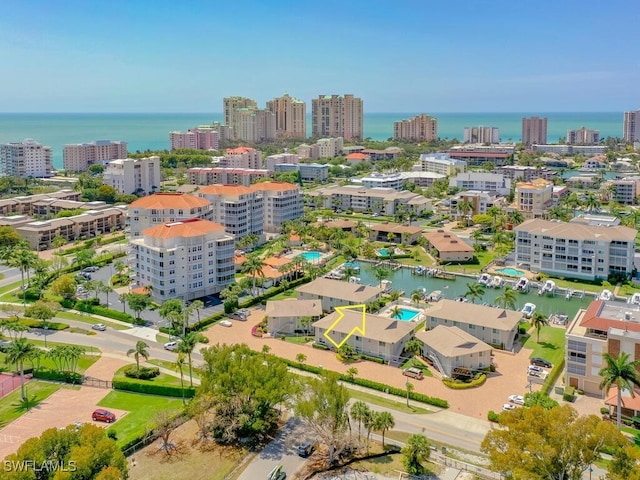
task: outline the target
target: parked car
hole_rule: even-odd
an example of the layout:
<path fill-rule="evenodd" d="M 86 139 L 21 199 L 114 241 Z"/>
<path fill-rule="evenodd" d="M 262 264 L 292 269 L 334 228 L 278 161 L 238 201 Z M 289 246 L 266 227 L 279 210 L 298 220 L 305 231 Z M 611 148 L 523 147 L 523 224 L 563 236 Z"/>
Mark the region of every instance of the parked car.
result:
<path fill-rule="evenodd" d="M 105 331 L 106 329 L 106 325 L 99 323 L 98 324 L 94 324 L 92 325 L 92 329 L 100 331 Z"/>
<path fill-rule="evenodd" d="M 232 326 L 232 322 L 228 320 L 223 320 L 219 322 L 220 325 L 226 327 L 230 327 Z"/>
<path fill-rule="evenodd" d="M 534 376 L 541 376 L 544 372 L 544 371 L 541 367 L 533 365 L 532 365 L 528 367 L 528 374 Z"/>
<path fill-rule="evenodd" d="M 531 366 L 532 365 L 533 365 L 546 368 L 552 368 L 552 363 L 542 358 L 536 357 L 530 359 Z"/>
<path fill-rule="evenodd" d="M 316 448 L 316 443 L 311 441 L 306 441 L 302 443 L 297 447 L 297 452 L 300 457 L 305 458 L 309 457 L 315 450 Z"/>
<path fill-rule="evenodd" d="M 83 273 L 91 273 L 95 272 L 99 270 L 99 267 L 95 266 L 90 266 L 83 269 Z"/>
<path fill-rule="evenodd" d="M 170 351 L 176 351 L 179 347 L 179 343 L 175 341 L 173 341 L 164 344 L 164 349 Z"/>
<path fill-rule="evenodd" d="M 423 379 L 423 374 L 422 370 L 419 369 L 414 367 L 411 367 L 404 370 L 403 371 L 403 375 L 420 380 Z"/>
<path fill-rule="evenodd" d="M 93 421 L 100 421 L 109 423 L 113 423 L 116 419 L 115 414 L 104 409 L 96 409 L 92 414 Z"/>
<path fill-rule="evenodd" d="M 507 411 L 516 409 L 517 408 L 516 405 L 509 403 L 505 403 L 502 408 L 503 411 Z"/>
<path fill-rule="evenodd" d="M 518 405 L 524 405 L 525 401 L 524 402 L 524 397 L 520 395 L 512 395 L 508 397 L 509 402 Z"/>

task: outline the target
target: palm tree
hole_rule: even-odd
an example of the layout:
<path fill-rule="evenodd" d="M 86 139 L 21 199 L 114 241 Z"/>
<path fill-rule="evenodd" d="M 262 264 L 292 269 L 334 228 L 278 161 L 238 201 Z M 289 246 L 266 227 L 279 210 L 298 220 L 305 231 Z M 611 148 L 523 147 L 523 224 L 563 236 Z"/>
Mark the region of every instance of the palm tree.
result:
<path fill-rule="evenodd" d="M 190 386 L 193 386 L 192 363 L 192 354 L 194 349 L 197 344 L 200 337 L 200 333 L 196 332 L 191 332 L 181 337 L 181 341 L 179 345 L 178 352 L 186 354 L 188 359 L 189 367 L 190 382 Z"/>
<path fill-rule="evenodd" d="M 473 211 L 473 206 L 470 202 L 466 201 L 459 201 L 456 208 L 460 214 L 464 217 L 465 217 L 465 223 L 469 221 L 467 217 L 468 213 Z"/>
<path fill-rule="evenodd" d="M 8 266 L 18 268 L 21 273 L 21 277 L 22 289 L 25 290 L 25 273 L 27 280 L 27 285 L 30 280 L 30 271 L 35 265 L 38 258 L 37 254 L 25 248 L 19 248 L 13 251 L 6 262 Z"/>
<path fill-rule="evenodd" d="M 383 267 L 378 267 L 374 270 L 374 274 L 375 278 L 379 281 L 379 285 L 381 288 L 382 284 L 382 280 L 386 279 L 389 275 L 389 271 Z"/>
<path fill-rule="evenodd" d="M 612 386 L 617 386 L 617 409 L 616 407 L 618 429 L 621 429 L 622 393 L 623 389 L 629 391 L 632 397 L 635 397 L 634 390 L 634 386 L 640 387 L 640 375 L 637 370 L 640 366 L 640 360 L 629 361 L 630 354 L 621 351 L 617 358 L 607 353 L 603 354 L 603 357 L 606 362 L 606 366 L 601 369 L 599 374 L 603 379 L 599 387 L 608 393 Z"/>
<path fill-rule="evenodd" d="M 366 403 L 362 401 L 355 401 L 352 406 L 350 412 L 352 419 L 358 422 L 358 437 L 362 436 L 361 435 L 361 427 L 364 422 L 370 417 L 372 412 Z"/>
<path fill-rule="evenodd" d="M 195 311 L 197 315 L 197 322 L 199 323 L 201 319 L 200 318 L 200 310 L 204 308 L 204 303 L 200 300 L 195 300 L 193 301 L 192 301 L 188 308 L 190 310 L 189 314 L 191 314 L 191 312 Z"/>
<path fill-rule="evenodd" d="M 396 305 L 392 310 L 391 313 L 391 318 L 396 319 L 398 319 L 402 317 L 402 311 L 400 307 Z"/>
<path fill-rule="evenodd" d="M 380 431 L 382 436 L 382 444 L 383 450 L 385 443 L 385 432 L 390 429 L 395 427 L 395 422 L 393 417 L 390 412 L 386 411 L 382 411 L 375 414 L 374 421 L 374 430 Z"/>
<path fill-rule="evenodd" d="M 547 316 L 542 313 L 538 311 L 534 313 L 531 319 L 531 325 L 535 327 L 537 331 L 537 343 L 539 343 L 539 338 L 542 327 L 548 324 Z"/>
<path fill-rule="evenodd" d="M 15 338 L 11 343 L 6 352 L 5 362 L 8 364 L 15 364 L 20 372 L 21 390 L 21 395 L 22 401 L 26 399 L 24 384 L 24 364 L 31 356 L 35 348 L 33 344 L 29 343 L 26 338 Z"/>
<path fill-rule="evenodd" d="M 512 310 L 516 309 L 517 302 L 517 298 L 516 293 L 510 285 L 507 285 L 504 290 L 502 294 L 495 299 L 495 303 L 499 306 L 505 309 L 508 308 Z"/>
<path fill-rule="evenodd" d="M 592 193 L 588 193 L 585 199 L 584 205 L 590 213 L 592 211 L 599 206 L 599 203 L 596 197 Z"/>
<path fill-rule="evenodd" d="M 115 292 L 112 286 L 108 283 L 104 283 L 101 288 L 101 292 L 104 293 L 105 293 L 107 306 L 109 305 L 109 293 Z"/>
<path fill-rule="evenodd" d="M 129 349 L 126 354 L 129 356 L 133 354 L 134 358 L 136 362 L 137 369 L 139 372 L 139 360 L 141 356 L 147 361 L 149 357 L 149 350 L 148 352 L 149 345 L 141 340 L 136 342 L 135 348 Z"/>
<path fill-rule="evenodd" d="M 176 371 L 178 371 L 180 375 L 181 384 L 182 400 L 183 405 L 185 404 L 184 387 L 184 382 L 183 369 L 186 364 L 185 357 L 183 353 L 179 352 L 177 356 L 176 360 L 174 364 Z"/>
<path fill-rule="evenodd" d="M 467 290 L 463 297 L 470 298 L 474 304 L 476 299 L 480 299 L 484 296 L 485 292 L 485 286 L 481 284 L 477 283 L 467 283 Z"/>
<path fill-rule="evenodd" d="M 421 290 L 415 289 L 411 294 L 411 301 L 417 306 L 418 306 L 423 297 L 423 293 Z"/>
<path fill-rule="evenodd" d="M 413 338 L 407 342 L 405 346 L 405 350 L 415 356 L 421 354 L 423 346 L 423 343 L 419 340 L 415 338 Z"/>
<path fill-rule="evenodd" d="M 252 292 L 255 297 L 256 294 L 256 283 L 258 277 L 262 278 L 266 277 L 263 271 L 263 268 L 266 264 L 259 256 L 254 254 L 255 255 L 248 255 L 247 260 L 243 263 L 242 268 L 242 272 L 253 278 L 252 283 Z"/>
<path fill-rule="evenodd" d="M 508 218 L 511 223 L 515 225 L 519 225 L 520 224 L 524 221 L 524 217 L 522 213 L 518 210 L 514 210 L 508 214 Z"/>
<path fill-rule="evenodd" d="M 355 268 L 351 266 L 346 266 L 343 270 L 344 277 L 343 278 L 346 282 L 350 277 L 357 276 L 358 271 Z"/>
<path fill-rule="evenodd" d="M 502 215 L 502 209 L 496 206 L 492 206 L 492 207 L 487 208 L 486 213 L 491 216 L 492 220 L 492 229 L 494 229 L 495 231 L 498 216 Z"/>
<path fill-rule="evenodd" d="M 388 295 L 390 299 L 391 302 L 397 302 L 401 296 L 401 292 L 397 290 L 391 290 Z"/>

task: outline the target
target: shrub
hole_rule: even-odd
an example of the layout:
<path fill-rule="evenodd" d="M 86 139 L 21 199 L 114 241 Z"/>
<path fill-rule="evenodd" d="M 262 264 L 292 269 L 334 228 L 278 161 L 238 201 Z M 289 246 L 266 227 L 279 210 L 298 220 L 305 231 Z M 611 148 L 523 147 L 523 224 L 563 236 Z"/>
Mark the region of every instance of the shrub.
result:
<path fill-rule="evenodd" d="M 570 386 L 565 388 L 563 396 L 563 400 L 569 402 L 573 402 L 575 398 L 575 388 Z"/>
<path fill-rule="evenodd" d="M 30 328 L 43 328 L 44 323 L 40 320 L 26 318 L 20 319 L 20 323 Z M 56 322 L 50 322 L 50 321 L 46 323 L 49 330 L 61 331 L 69 328 L 69 325 L 67 324 Z"/>
<path fill-rule="evenodd" d="M 135 365 L 131 365 L 124 370 L 125 376 L 142 380 L 146 380 L 154 378 L 160 374 L 159 367 L 140 367 L 138 370 Z"/>
<path fill-rule="evenodd" d="M 148 383 L 141 381 L 134 381 L 123 379 L 114 379 L 112 384 L 114 389 L 162 396 L 177 397 L 182 397 L 182 391 L 181 387 Z M 184 396 L 187 398 L 192 398 L 195 394 L 195 387 L 184 387 Z"/>
<path fill-rule="evenodd" d="M 326 350 L 327 351 L 331 349 L 327 346 L 316 342 L 312 342 L 312 347 L 317 349 L 324 350 Z"/>
<path fill-rule="evenodd" d="M 600 413 L 603 415 L 609 415 L 609 409 L 606 407 L 601 407 L 600 409 Z"/>
<path fill-rule="evenodd" d="M 73 384 L 82 384 L 82 375 L 78 373 L 72 372 L 67 372 L 55 370 L 51 370 L 46 368 L 40 368 L 33 371 L 33 377 L 45 380 L 57 381 L 62 382 Z"/>
<path fill-rule="evenodd" d="M 488 419 L 491 423 L 492 422 L 498 423 L 499 419 L 499 414 L 495 412 L 492 410 L 491 409 L 488 413 Z"/>
<path fill-rule="evenodd" d="M 379 357 L 370 356 L 365 354 L 360 354 L 359 357 L 361 359 L 370 361 L 375 362 L 380 364 L 384 364 L 385 362 L 385 360 Z"/>
<path fill-rule="evenodd" d="M 77 310 L 88 313 L 94 314 L 121 321 L 133 324 L 136 324 L 136 319 L 131 315 L 127 313 L 111 309 L 97 305 L 93 305 L 89 302 L 84 300 L 76 302 L 75 307 Z"/>
<path fill-rule="evenodd" d="M 565 361 L 564 358 L 555 365 L 550 373 L 547 377 L 545 381 L 541 390 L 545 395 L 548 395 L 556 382 L 557 379 L 564 369 Z"/>
<path fill-rule="evenodd" d="M 483 385 L 485 382 L 487 377 L 486 374 L 482 374 L 468 382 L 461 382 L 453 380 L 449 378 L 443 378 L 443 383 L 448 387 L 454 389 L 463 389 L 474 388 Z"/>
<path fill-rule="evenodd" d="M 113 440 L 117 440 L 117 432 L 114 430 L 109 429 L 108 431 L 107 429 L 107 437 Z"/>

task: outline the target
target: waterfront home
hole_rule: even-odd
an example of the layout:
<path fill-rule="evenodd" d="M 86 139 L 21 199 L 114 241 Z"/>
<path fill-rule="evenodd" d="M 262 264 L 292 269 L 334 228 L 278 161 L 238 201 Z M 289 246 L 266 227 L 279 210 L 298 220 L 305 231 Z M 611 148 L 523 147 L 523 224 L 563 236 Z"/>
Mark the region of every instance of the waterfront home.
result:
<path fill-rule="evenodd" d="M 405 226 L 387 222 L 379 224 L 371 225 L 369 239 L 372 241 L 388 241 L 410 245 L 416 244 L 422 231 L 422 227 Z"/>
<path fill-rule="evenodd" d="M 429 243 L 426 250 L 434 249 L 437 251 L 437 255 L 441 263 L 454 262 L 463 262 L 471 260 L 474 255 L 474 248 L 460 238 L 454 233 L 441 230 L 423 233 L 423 237 L 427 239 Z"/>
<path fill-rule="evenodd" d="M 271 300 L 266 303 L 265 313 L 268 323 L 268 330 L 272 336 L 280 334 L 287 334 L 306 333 L 306 330 L 311 329 L 311 324 L 304 325 L 303 319 L 308 318 L 313 322 L 319 320 L 323 314 L 321 302 L 318 300 Z"/>
<path fill-rule="evenodd" d="M 296 289 L 298 299 L 303 300 L 311 300 L 320 299 L 323 311 L 328 312 L 333 311 L 335 307 L 342 306 L 363 304 L 367 304 L 381 298 L 383 292 L 382 288 L 324 278 L 319 278 L 309 283 L 302 285 Z"/>

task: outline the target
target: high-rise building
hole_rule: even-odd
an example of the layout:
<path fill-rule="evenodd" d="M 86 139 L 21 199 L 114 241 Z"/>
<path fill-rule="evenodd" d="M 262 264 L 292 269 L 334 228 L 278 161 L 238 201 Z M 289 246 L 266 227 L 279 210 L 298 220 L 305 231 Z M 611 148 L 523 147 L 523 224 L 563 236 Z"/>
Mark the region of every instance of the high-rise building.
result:
<path fill-rule="evenodd" d="M 547 144 L 547 118 L 540 118 L 536 116 L 522 119 L 522 143 L 526 146 L 530 146 L 535 144 L 542 145 Z"/>
<path fill-rule="evenodd" d="M 315 137 L 343 137 L 345 140 L 350 141 L 363 138 L 363 100 L 350 94 L 346 95 L 329 95 L 324 96 L 320 95 L 317 99 L 312 99 L 312 135 Z"/>
<path fill-rule="evenodd" d="M 263 197 L 249 187 L 238 185 L 209 185 L 200 188 L 195 194 L 206 199 L 212 203 L 213 216 L 212 220 L 223 225 L 226 232 L 233 235 L 238 241 L 250 234 L 261 236 L 263 232 L 264 215 L 263 208 L 264 203 Z"/>
<path fill-rule="evenodd" d="M 481 126 L 477 127 L 464 127 L 463 143 L 483 143 L 494 144 L 500 142 L 499 129 L 495 127 L 488 127 Z"/>
<path fill-rule="evenodd" d="M 636 141 L 640 141 L 640 110 L 624 112 L 623 136 L 623 140 L 626 142 L 631 143 Z"/>
<path fill-rule="evenodd" d="M 276 138 L 276 115 L 268 110 L 252 108 L 241 108 L 236 110 L 237 119 L 236 124 L 233 128 L 235 139 L 245 142 L 256 143 L 272 140 Z"/>
<path fill-rule="evenodd" d="M 135 159 L 120 159 L 114 160 L 108 163 L 103 175 L 103 183 L 112 187 L 122 194 L 149 194 L 154 193 L 160 189 L 160 157 L 156 156 L 150 157 Z"/>
<path fill-rule="evenodd" d="M 266 109 L 275 114 L 276 126 L 276 136 L 279 138 L 289 137 L 290 138 L 306 138 L 306 103 L 298 99 L 291 97 L 287 94 L 267 102 Z"/>
<path fill-rule="evenodd" d="M 219 149 L 220 132 L 209 126 L 201 126 L 195 128 L 189 129 L 188 132 L 178 132 L 176 131 L 170 132 L 170 147 L 172 151 L 178 149 L 190 149 L 211 150 L 215 150 Z"/>
<path fill-rule="evenodd" d="M 238 110 L 247 108 L 252 109 L 257 109 L 257 104 L 255 100 L 239 96 L 235 96 L 231 97 L 223 98 L 223 105 L 224 125 L 231 129 L 231 134 L 234 139 L 239 138 L 237 132 L 237 127 L 239 127 L 240 117 Z"/>
<path fill-rule="evenodd" d="M 51 147 L 44 146 L 32 139 L 26 139 L 20 143 L 12 143 L 0 144 L 0 176 L 9 176 L 25 178 L 32 177 L 39 178 L 52 176 Z"/>
<path fill-rule="evenodd" d="M 63 157 L 64 169 L 68 172 L 83 172 L 87 170 L 90 165 L 97 163 L 103 165 L 112 160 L 127 158 L 127 143 L 122 141 L 98 140 L 97 141 L 80 144 L 68 144 L 64 146 Z"/>
<path fill-rule="evenodd" d="M 226 153 L 219 163 L 219 166 L 223 168 L 235 168 L 258 169 L 262 168 L 262 160 L 261 151 L 247 147 L 240 147 L 232 149 L 227 149 Z"/>
<path fill-rule="evenodd" d="M 263 227 L 265 232 L 280 232 L 283 224 L 286 222 L 295 220 L 303 216 L 303 196 L 299 186 L 293 184 L 282 182 L 259 182 L 249 188 L 256 193 L 258 197 L 263 199 L 263 210 L 264 216 Z"/>
<path fill-rule="evenodd" d="M 595 145 L 599 144 L 600 140 L 600 132 L 597 130 L 592 130 L 581 127 L 580 129 L 574 130 L 569 130 L 567 133 L 566 144 L 571 145 Z"/>
<path fill-rule="evenodd" d="M 438 122 L 436 118 L 425 114 L 421 114 L 405 120 L 394 122 L 394 139 L 399 140 L 406 140 L 420 142 L 438 140 Z"/>

